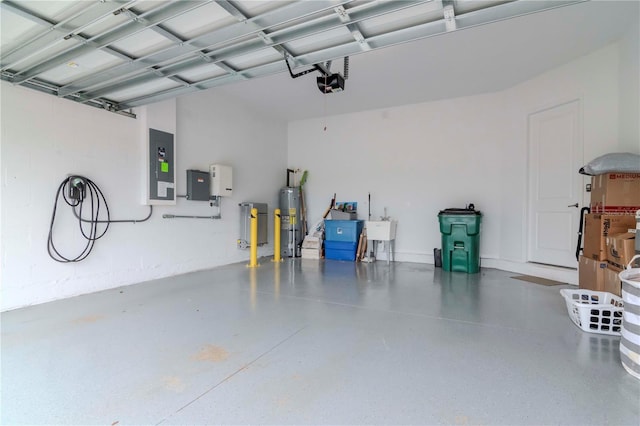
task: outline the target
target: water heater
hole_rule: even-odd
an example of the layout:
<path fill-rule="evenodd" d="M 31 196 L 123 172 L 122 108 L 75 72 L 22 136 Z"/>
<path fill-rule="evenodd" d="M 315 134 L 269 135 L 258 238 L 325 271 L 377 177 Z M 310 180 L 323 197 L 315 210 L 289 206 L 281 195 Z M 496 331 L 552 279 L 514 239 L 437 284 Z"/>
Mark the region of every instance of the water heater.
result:
<path fill-rule="evenodd" d="M 301 247 L 304 237 L 303 232 L 301 212 L 301 187 L 285 187 L 280 190 L 279 203 L 281 214 L 281 251 L 282 257 L 299 257 L 301 254 Z"/>

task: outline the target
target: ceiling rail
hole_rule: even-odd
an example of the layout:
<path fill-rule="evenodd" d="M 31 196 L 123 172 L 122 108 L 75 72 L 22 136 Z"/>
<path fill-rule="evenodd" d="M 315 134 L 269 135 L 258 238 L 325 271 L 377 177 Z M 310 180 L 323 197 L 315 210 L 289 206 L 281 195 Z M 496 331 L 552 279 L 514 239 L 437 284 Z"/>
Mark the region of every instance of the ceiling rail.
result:
<path fill-rule="evenodd" d="M 484 25 L 525 15 L 581 3 L 588 0 L 553 0 L 549 1 L 522 2 L 520 7 L 515 6 L 515 2 L 469 12 L 463 15 L 455 15 L 459 26 L 457 31 Z M 367 38 L 367 42 L 374 49 L 379 49 L 417 40 L 447 34 L 444 16 L 442 19 L 390 32 Z M 227 76 L 220 76 L 193 83 L 187 87 L 180 87 L 163 90 L 155 93 L 126 100 L 120 102 L 120 106 L 124 108 L 130 108 L 179 96 L 199 90 L 204 90 L 223 85 L 238 79 Z M 362 52 L 359 42 L 355 40 L 344 44 L 302 55 L 294 58 L 299 62 L 307 65 L 324 62 L 358 54 Z M 284 59 L 243 70 L 252 78 L 276 74 L 287 70 Z"/>
<path fill-rule="evenodd" d="M 131 20 L 116 26 L 94 36 L 84 39 L 82 44 L 68 48 L 63 51 L 36 63 L 27 68 L 15 73 L 14 83 L 19 84 L 85 54 L 91 53 L 97 49 L 102 49 L 127 37 L 142 31 L 150 27 L 161 23 L 176 16 L 206 4 L 206 2 L 181 1 L 166 4 L 147 12 L 145 19 Z"/>
<path fill-rule="evenodd" d="M 26 9 L 23 5 L 9 0 L 5 0 L 0 3 L 0 8 L 11 12 L 46 28 L 26 40 L 22 41 L 15 47 L 3 53 L 0 63 L 0 72 L 12 68 L 37 54 L 52 48 L 57 44 L 69 39 L 96 22 L 110 15 L 118 9 L 134 4 L 137 0 L 130 1 L 118 0 L 108 3 L 95 1 L 81 10 L 77 11 L 61 21 L 56 22 Z"/>
<path fill-rule="evenodd" d="M 145 12 L 149 18 L 136 21 L 135 11 L 129 11 L 135 22 L 142 23 L 133 33 L 150 28 L 173 42 L 171 46 L 141 58 L 134 58 L 125 63 L 77 80 L 64 86 L 50 83 L 28 74 L 34 73 L 34 68 L 17 72 L 7 69 L 3 70 L 0 77 L 4 80 L 46 93 L 61 96 L 73 101 L 133 117 L 132 108 L 245 79 L 275 74 L 286 70 L 284 58 L 289 56 L 296 65 L 313 65 L 360 53 L 368 48 L 373 50 L 447 33 L 443 15 L 434 20 L 366 36 L 356 24 L 367 19 L 428 2 L 422 1 L 358 2 L 340 14 L 339 6 L 350 1 L 329 1 L 297 2 L 250 18 L 228 0 L 219 0 L 224 9 L 240 22 L 215 30 L 189 40 L 183 40 L 177 35 L 161 26 L 157 15 L 157 8 Z M 455 13 L 455 32 L 524 15 L 581 3 L 587 0 L 541 0 L 496 3 L 488 7 Z M 322 49 L 297 54 L 284 44 L 343 26 L 352 36 L 350 40 Z M 142 84 L 163 80 L 170 81 L 176 86 L 118 101 L 109 100 L 107 95 Z M 249 67 L 233 67 L 223 61 L 263 49 L 276 49 L 279 58 Z M 205 63 L 217 65 L 225 74 L 190 82 L 179 74 Z M 95 50 L 96 46 L 110 53 L 108 40 L 125 38 L 129 33 L 112 28 L 93 37 L 86 52 Z M 46 64 L 50 66 L 70 52 L 66 52 Z M 299 17 L 302 3 L 308 12 L 304 17 Z M 128 21 L 118 27 L 132 29 Z M 320 11 L 316 10 L 320 2 L 325 7 Z M 94 41 L 102 38 L 102 45 Z M 34 14 L 33 20 L 42 19 Z M 13 2 L 5 0 L 11 8 Z M 181 49 L 185 44 L 189 45 L 187 49 Z M 57 25 L 47 19 L 48 24 Z M 167 16 L 162 22 L 172 18 Z"/>
<path fill-rule="evenodd" d="M 302 16 L 307 16 L 329 10 L 335 6 L 336 2 L 326 1 L 310 1 L 290 4 L 266 13 L 198 36 L 184 41 L 180 44 L 175 44 L 137 58 L 132 61 L 114 66 L 89 76 L 74 81 L 62 87 L 59 96 L 63 96 L 104 86 L 115 81 L 121 81 L 130 75 L 137 74 L 143 70 L 149 70 L 168 61 L 176 62 L 182 59 L 186 60 L 202 54 L 202 51 L 223 45 L 244 40 L 248 37 L 273 27 L 283 25 Z M 190 66 L 194 67 L 202 63 L 196 58 Z M 257 21 L 268 21 L 268 24 L 258 25 Z M 354 0 L 342 0 L 338 4 L 347 3 Z"/>
<path fill-rule="evenodd" d="M 211 51 L 205 54 L 214 63 L 269 48 L 337 28 L 344 27 L 349 24 L 405 9 L 431 1 L 429 0 L 405 0 L 366 4 L 350 13 L 350 18 L 346 21 L 340 20 L 336 14 L 323 15 L 315 19 L 279 30 L 269 34 L 270 42 L 258 37 Z M 157 65 L 145 68 L 143 73 L 135 72 L 135 77 L 120 76 L 121 83 L 111 84 L 107 82 L 103 83 L 99 89 L 81 94 L 88 100 L 107 95 L 114 92 L 156 80 L 173 76 L 189 70 L 201 64 L 199 57 L 175 61 L 167 65 Z M 299 65 L 310 65 L 297 60 L 298 56 L 292 56 Z M 245 69 L 237 72 L 245 75 Z"/>

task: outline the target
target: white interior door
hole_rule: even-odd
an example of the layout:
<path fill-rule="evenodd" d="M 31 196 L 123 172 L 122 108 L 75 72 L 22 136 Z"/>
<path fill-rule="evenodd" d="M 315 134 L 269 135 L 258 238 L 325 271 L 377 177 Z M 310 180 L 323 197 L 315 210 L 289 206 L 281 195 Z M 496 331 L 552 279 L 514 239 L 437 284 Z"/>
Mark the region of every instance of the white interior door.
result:
<path fill-rule="evenodd" d="M 529 210 L 528 261 L 567 267 L 577 267 L 575 255 L 582 197 L 582 178 L 578 171 L 582 165 L 583 153 L 580 111 L 580 101 L 578 100 L 541 111 L 529 115 Z"/>

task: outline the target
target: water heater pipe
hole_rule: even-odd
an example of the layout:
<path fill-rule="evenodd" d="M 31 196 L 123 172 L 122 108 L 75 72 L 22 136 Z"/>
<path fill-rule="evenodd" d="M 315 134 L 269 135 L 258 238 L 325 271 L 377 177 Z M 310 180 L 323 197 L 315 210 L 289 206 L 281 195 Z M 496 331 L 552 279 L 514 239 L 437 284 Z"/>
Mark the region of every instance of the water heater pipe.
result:
<path fill-rule="evenodd" d="M 290 182 L 290 175 L 295 173 L 295 170 L 291 169 L 287 169 L 286 181 L 286 185 L 287 187 L 291 187 Z"/>

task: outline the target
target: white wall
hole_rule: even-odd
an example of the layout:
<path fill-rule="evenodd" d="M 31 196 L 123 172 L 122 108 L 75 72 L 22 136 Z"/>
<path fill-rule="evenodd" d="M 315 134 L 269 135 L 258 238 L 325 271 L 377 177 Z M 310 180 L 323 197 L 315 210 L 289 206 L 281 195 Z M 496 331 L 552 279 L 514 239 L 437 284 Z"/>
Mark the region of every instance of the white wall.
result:
<path fill-rule="evenodd" d="M 270 211 L 276 206 L 278 189 L 284 184 L 286 166 L 307 169 L 310 173 L 306 192 L 310 222 L 319 219 L 335 191 L 341 201 L 359 201 L 360 218 L 367 217 L 367 193 L 371 192 L 373 217 L 381 216 L 384 210 L 398 220 L 397 260 L 432 262 L 432 249 L 439 246 L 438 210 L 474 202 L 484 213 L 481 253 L 484 265 L 528 273 L 526 262 L 527 115 L 558 102 L 581 98 L 583 109 L 585 162 L 602 153 L 619 150 L 640 151 L 638 144 L 638 98 L 625 90 L 638 86 L 637 36 L 632 33 L 624 40 L 503 92 L 295 122 L 286 125 L 210 91 L 180 98 L 176 102 L 178 193 L 185 193 L 184 173 L 187 168 L 206 169 L 210 163 L 226 163 L 234 166 L 234 197 L 222 201 L 222 220 L 163 219 L 161 214 L 211 215 L 217 212 L 206 203 L 178 199 L 177 206 L 156 207 L 150 222 L 135 224 L 114 224 L 87 260 L 76 264 L 59 264 L 47 257 L 46 242 L 55 192 L 60 182 L 71 172 L 88 176 L 104 190 L 114 219 L 144 218 L 148 208 L 140 204 L 143 183 L 144 133 L 143 122 L 2 83 L 0 156 L 1 310 L 9 309 L 248 259 L 248 253 L 237 249 L 239 201 L 269 202 Z M 61 205 L 54 235 L 61 250 L 74 254 L 80 243 L 67 206 Z M 137 111 L 142 116 L 158 119 L 158 105 Z M 260 249 L 260 255 L 272 254 L 272 243 Z M 273 230 L 269 216 L 269 239 Z"/>
<path fill-rule="evenodd" d="M 471 202 L 486 213 L 483 231 L 490 237 L 483 240 L 482 252 L 494 257 L 498 256 L 500 180 L 498 168 L 485 166 L 492 163 L 495 153 L 490 149 L 479 149 L 480 145 L 489 146 L 499 143 L 500 129 L 493 125 L 501 119 L 497 112 L 502 110 L 500 95 L 486 95 L 474 97 L 442 101 L 346 115 L 327 117 L 327 131 L 322 120 L 308 120 L 291 123 L 289 127 L 289 165 L 310 170 L 306 189 L 311 221 L 319 218 L 335 192 L 339 201 L 358 201 L 359 218 L 367 217 L 367 195 L 371 192 L 371 213 L 377 218 L 383 215 L 386 206 L 388 215 L 399 220 L 397 246 L 398 260 L 425 262 L 432 259 L 430 249 L 440 246 L 434 239 L 439 236 L 437 217 L 438 210 L 448 207 L 462 207 Z"/>
<path fill-rule="evenodd" d="M 640 20 L 636 19 L 621 41 L 620 70 L 619 84 L 620 88 L 620 139 L 621 147 L 620 151 L 640 153 L 640 41 Z M 636 3 L 636 8 L 640 10 L 640 8 Z"/>
<path fill-rule="evenodd" d="M 235 249 L 238 232 L 238 201 L 268 201 L 273 208 L 279 187 L 283 184 L 286 165 L 286 124 L 277 123 L 230 100 L 203 93 L 177 100 L 177 192 L 184 194 L 186 187 L 184 180 L 186 168 L 206 168 L 210 163 L 221 162 L 234 166 L 234 197 L 222 201 L 222 220 L 163 219 L 162 214 L 212 215 L 217 212 L 205 202 L 191 202 L 180 198 L 175 206 L 155 207 L 153 216 L 148 222 L 135 224 L 113 224 L 106 235 L 96 243 L 93 253 L 84 261 L 73 264 L 60 264 L 49 258 L 45 248 L 55 193 L 60 182 L 70 173 L 87 176 L 99 185 L 105 194 L 113 219 L 143 218 L 149 209 L 141 204 L 144 139 L 143 120 L 124 117 L 18 87 L 2 82 L 1 187 L 1 252 L 1 310 L 14 308 L 248 259 L 248 252 Z M 62 202 L 59 207 L 54 236 L 60 250 L 70 255 L 77 252 L 80 242 L 69 208 Z M 270 245 L 262 248 L 260 254 L 273 253 Z"/>
<path fill-rule="evenodd" d="M 211 224 L 179 219 L 169 224 L 188 232 L 188 238 L 194 246 L 185 256 L 193 258 L 194 252 L 202 253 L 202 263 L 209 266 L 212 261 L 217 265 L 248 259 L 248 250 L 238 250 L 236 244 L 239 234 L 239 202 L 267 202 L 269 211 L 268 226 L 268 245 L 259 247 L 258 256 L 273 255 L 273 209 L 277 208 L 279 189 L 286 184 L 286 123 L 276 121 L 264 114 L 249 109 L 234 99 L 222 97 L 214 92 L 203 92 L 178 99 L 178 131 L 183 145 L 191 147 L 185 150 L 178 149 L 177 164 L 181 174 L 188 169 L 208 170 L 209 164 L 219 163 L 233 166 L 233 197 L 222 199 L 222 221 Z M 177 211 L 189 214 L 210 214 L 211 210 L 207 204 L 187 208 L 191 203 L 179 198 Z M 178 194 L 186 193 L 186 184 L 183 178 L 178 185 Z M 217 231 L 207 233 L 212 224 Z"/>
<path fill-rule="evenodd" d="M 441 208 L 462 207 L 471 202 L 484 213 L 480 251 L 484 265 L 527 273 L 532 269 L 526 263 L 527 161 L 527 117 L 530 113 L 577 98 L 582 100 L 583 110 L 585 155 L 587 159 L 618 148 L 618 45 L 614 44 L 515 87 L 499 93 L 440 101 L 289 123 L 289 165 L 309 169 L 310 174 L 307 190 L 310 218 L 319 218 L 336 191 L 339 200 L 359 202 L 359 218 L 367 218 L 367 193 L 371 192 L 371 208 L 374 219 L 381 216 L 386 205 L 388 214 L 399 221 L 396 247 L 398 260 L 433 263 L 432 249 L 441 246 L 437 215 Z M 538 275 L 575 281 L 575 274 L 542 269 Z"/>

